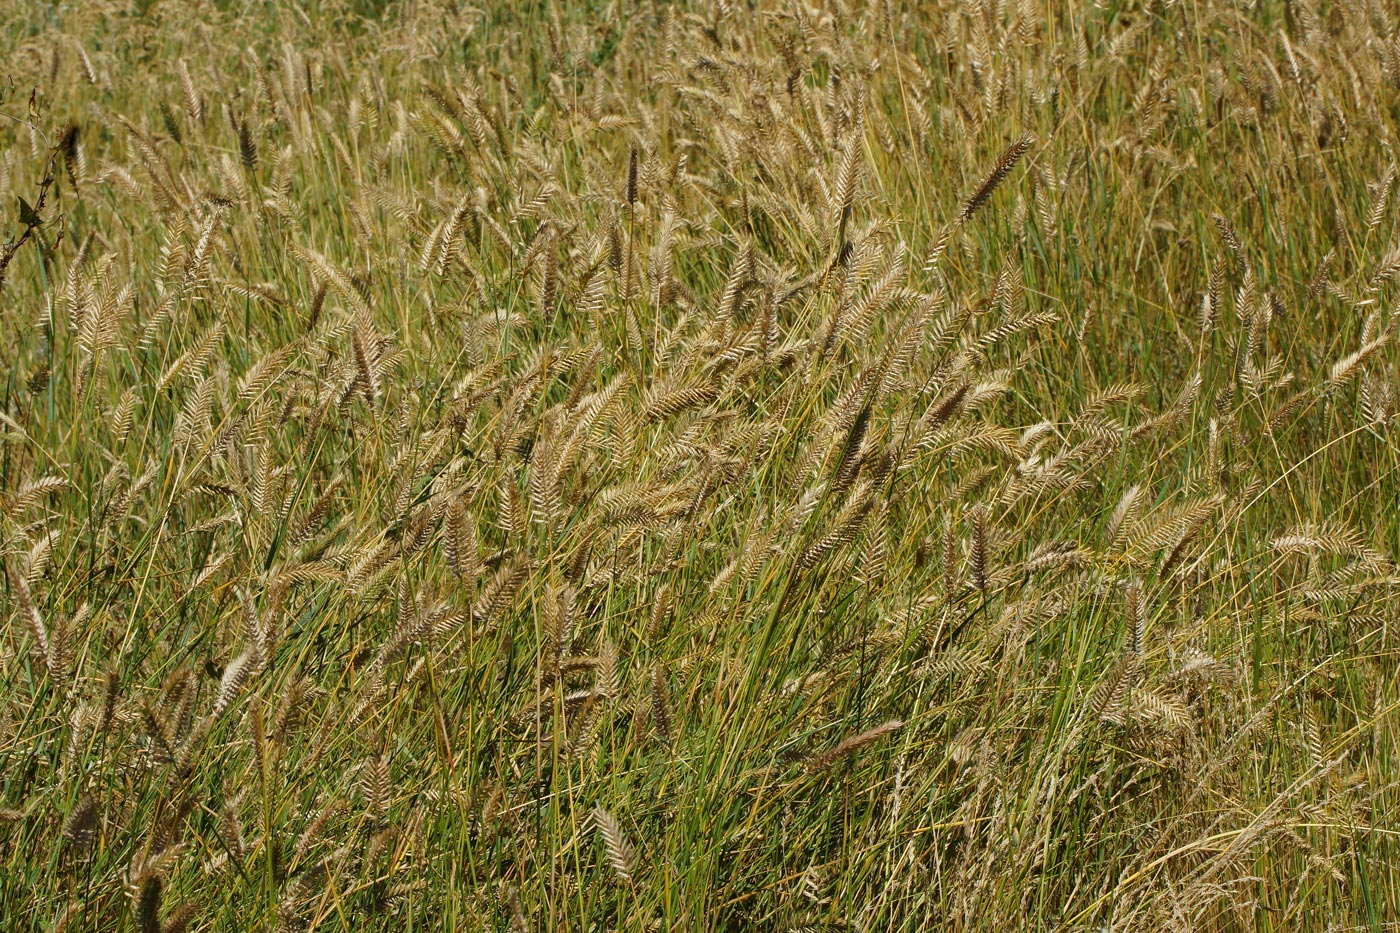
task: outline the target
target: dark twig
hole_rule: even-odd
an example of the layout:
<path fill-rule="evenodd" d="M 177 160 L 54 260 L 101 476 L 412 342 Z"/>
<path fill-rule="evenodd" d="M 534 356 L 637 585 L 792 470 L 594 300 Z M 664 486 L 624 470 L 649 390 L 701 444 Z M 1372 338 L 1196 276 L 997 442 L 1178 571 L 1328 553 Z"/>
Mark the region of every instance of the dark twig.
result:
<path fill-rule="evenodd" d="M 51 144 L 47 136 L 31 122 L 0 112 L 0 116 L 28 126 L 42 137 L 49 148 L 43 178 L 40 183 L 37 197 L 32 205 L 21 197 L 19 201 L 20 219 L 23 229 L 17 237 L 0 246 L 0 288 L 4 283 L 8 267 L 16 255 L 44 223 L 43 213 L 49 192 L 55 181 L 55 169 L 60 150 Z"/>

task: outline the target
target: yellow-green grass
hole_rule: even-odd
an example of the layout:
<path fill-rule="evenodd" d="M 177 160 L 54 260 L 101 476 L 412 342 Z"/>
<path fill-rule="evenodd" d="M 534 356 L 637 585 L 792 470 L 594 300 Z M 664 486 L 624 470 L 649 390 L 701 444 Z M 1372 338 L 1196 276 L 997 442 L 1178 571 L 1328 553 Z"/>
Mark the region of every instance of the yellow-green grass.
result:
<path fill-rule="evenodd" d="M 93 930 L 1392 929 L 1400 924 L 1397 395 L 1395 158 L 1400 10 L 1372 2 L 492 4 L 59 4 L 0 2 L 0 189 L 11 258 L 0 286 L 0 917 L 5 931 Z"/>

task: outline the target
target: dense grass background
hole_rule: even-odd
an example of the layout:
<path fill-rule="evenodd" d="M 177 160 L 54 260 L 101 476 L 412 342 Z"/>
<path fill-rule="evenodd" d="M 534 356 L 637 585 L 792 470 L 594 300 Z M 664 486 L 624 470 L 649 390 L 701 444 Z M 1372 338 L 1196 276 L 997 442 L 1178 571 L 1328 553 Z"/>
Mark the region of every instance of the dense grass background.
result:
<path fill-rule="evenodd" d="M 14 256 L 0 284 L 0 551 L 0 917 L 6 930 L 611 929 L 1391 929 L 1400 924 L 1396 551 L 1400 551 L 1395 172 L 1400 9 L 1377 2 L 715 4 L 401 4 L 0 4 L 0 197 Z"/>

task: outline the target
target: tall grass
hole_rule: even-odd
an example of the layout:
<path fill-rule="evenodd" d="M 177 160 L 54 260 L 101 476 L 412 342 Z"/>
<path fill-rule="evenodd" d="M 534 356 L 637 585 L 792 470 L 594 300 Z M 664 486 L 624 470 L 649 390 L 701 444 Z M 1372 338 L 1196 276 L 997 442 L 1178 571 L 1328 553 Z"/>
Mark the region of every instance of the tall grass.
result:
<path fill-rule="evenodd" d="M 1400 925 L 1396 551 L 1400 551 L 1394 92 L 1400 85 L 1398 14 L 1380 3 L 972 3 L 544 4 L 24 4 L 0 1 L 0 43 L 10 76 L 0 100 L 0 191 L 10 238 L 0 282 L 0 916 L 5 930 L 1098 929 L 1388 929 Z"/>

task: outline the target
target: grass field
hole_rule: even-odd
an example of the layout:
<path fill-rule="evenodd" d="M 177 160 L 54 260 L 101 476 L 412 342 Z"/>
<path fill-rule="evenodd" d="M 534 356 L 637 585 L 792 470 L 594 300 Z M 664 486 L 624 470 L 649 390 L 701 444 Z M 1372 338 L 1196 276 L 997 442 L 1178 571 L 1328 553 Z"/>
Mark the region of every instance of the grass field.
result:
<path fill-rule="evenodd" d="M 0 925 L 5 931 L 616 930 L 1400 930 L 1400 315 L 1400 8 L 1384 0 L 848 2 L 380 3 L 0 2 L 0 587 Z"/>

